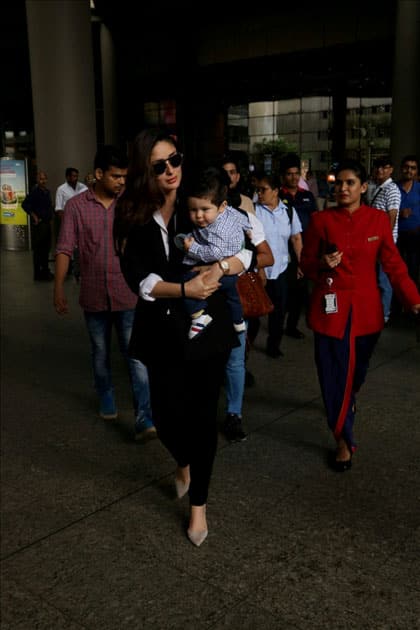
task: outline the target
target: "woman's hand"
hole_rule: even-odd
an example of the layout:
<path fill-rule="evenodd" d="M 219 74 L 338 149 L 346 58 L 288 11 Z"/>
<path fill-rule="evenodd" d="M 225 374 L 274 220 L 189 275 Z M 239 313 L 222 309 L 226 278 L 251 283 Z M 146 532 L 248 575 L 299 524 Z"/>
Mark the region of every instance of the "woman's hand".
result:
<path fill-rule="evenodd" d="M 201 274 L 211 269 L 212 269 L 212 265 L 197 265 L 199 266 L 194 266 L 192 267 L 192 271 L 199 272 L 197 273 Z"/>
<path fill-rule="evenodd" d="M 338 266 L 342 260 L 343 252 L 335 251 L 333 253 L 327 254 L 324 255 L 321 260 L 326 266 L 330 268 L 334 268 Z"/>
<path fill-rule="evenodd" d="M 203 300 L 206 299 L 220 287 L 220 283 L 214 276 L 211 269 L 210 269 L 199 274 L 184 284 L 184 288 L 186 297 Z"/>
<path fill-rule="evenodd" d="M 207 272 L 211 272 L 207 279 L 207 283 L 214 281 L 218 282 L 219 280 L 224 274 L 217 262 L 210 265 L 206 265 L 195 267 L 193 267 L 193 271 L 197 271 L 200 275 Z"/>

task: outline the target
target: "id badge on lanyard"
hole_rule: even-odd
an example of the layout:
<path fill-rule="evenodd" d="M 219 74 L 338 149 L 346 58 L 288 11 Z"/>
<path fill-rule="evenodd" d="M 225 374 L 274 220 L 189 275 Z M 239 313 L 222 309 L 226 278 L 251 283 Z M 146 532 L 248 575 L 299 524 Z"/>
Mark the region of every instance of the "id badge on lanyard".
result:
<path fill-rule="evenodd" d="M 332 291 L 324 295 L 324 313 L 328 314 L 338 313 L 337 294 Z M 333 278 L 329 277 L 325 280 L 331 290 L 333 283 Z"/>

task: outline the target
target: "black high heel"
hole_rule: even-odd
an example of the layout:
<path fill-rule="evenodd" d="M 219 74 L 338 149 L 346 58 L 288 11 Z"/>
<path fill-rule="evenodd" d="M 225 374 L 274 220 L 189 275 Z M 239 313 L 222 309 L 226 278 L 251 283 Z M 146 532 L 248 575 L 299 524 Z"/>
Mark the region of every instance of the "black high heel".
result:
<path fill-rule="evenodd" d="M 339 461 L 335 459 L 335 456 L 331 468 L 336 472 L 344 472 L 351 469 L 352 465 L 352 457 L 348 460 Z"/>
<path fill-rule="evenodd" d="M 352 457 L 353 453 L 351 451 L 349 460 L 337 460 L 336 457 L 337 454 L 336 451 L 331 451 L 329 458 L 329 467 L 336 472 L 344 472 L 351 469 L 352 465 Z"/>

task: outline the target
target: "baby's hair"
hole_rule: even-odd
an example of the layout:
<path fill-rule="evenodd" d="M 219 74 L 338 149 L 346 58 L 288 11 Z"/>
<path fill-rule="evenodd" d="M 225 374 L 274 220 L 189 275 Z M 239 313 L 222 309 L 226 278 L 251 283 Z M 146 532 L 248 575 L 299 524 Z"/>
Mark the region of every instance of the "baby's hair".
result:
<path fill-rule="evenodd" d="M 227 199 L 230 181 L 229 177 L 224 169 L 210 166 L 193 173 L 189 176 L 186 185 L 186 192 L 188 197 L 205 198 L 218 207 Z"/>

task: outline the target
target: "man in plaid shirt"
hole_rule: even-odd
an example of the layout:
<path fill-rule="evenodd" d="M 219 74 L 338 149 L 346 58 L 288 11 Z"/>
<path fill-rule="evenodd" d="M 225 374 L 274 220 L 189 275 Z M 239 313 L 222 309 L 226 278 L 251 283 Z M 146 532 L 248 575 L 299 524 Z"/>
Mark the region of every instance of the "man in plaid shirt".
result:
<path fill-rule="evenodd" d="M 120 262 L 115 250 L 113 240 L 113 228 L 115 204 L 124 187 L 127 171 L 127 158 L 110 146 L 105 146 L 96 153 L 94 165 L 96 182 L 93 188 L 76 195 L 67 202 L 56 247 L 55 270 L 54 305 L 58 315 L 67 314 L 69 309 L 64 290 L 64 284 L 74 248 L 78 247 L 80 254 L 80 286 L 79 303 L 83 310 L 91 344 L 94 383 L 100 402 L 99 415 L 105 419 L 114 419 L 118 416 L 110 364 L 111 338 L 112 327 L 115 326 L 121 352 L 127 362 L 133 394 L 135 417 L 135 439 L 143 439 L 157 436 L 151 416 L 147 368 L 139 361 L 128 357 L 128 350 L 137 299 L 126 283 L 120 268 Z"/>

